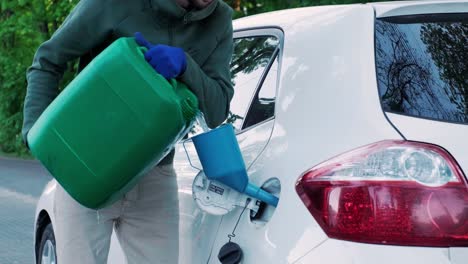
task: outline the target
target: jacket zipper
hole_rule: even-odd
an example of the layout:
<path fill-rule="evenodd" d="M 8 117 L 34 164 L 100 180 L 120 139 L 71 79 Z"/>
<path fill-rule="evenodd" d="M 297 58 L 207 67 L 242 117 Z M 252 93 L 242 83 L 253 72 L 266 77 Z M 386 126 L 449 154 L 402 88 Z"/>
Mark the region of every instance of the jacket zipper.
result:
<path fill-rule="evenodd" d="M 172 26 L 169 26 L 169 44 L 170 46 L 174 46 L 173 34 L 173 30 Z"/>
<path fill-rule="evenodd" d="M 193 13 L 189 12 L 185 14 L 183 20 L 184 25 L 187 25 L 189 23 L 192 16 L 192 14 Z"/>

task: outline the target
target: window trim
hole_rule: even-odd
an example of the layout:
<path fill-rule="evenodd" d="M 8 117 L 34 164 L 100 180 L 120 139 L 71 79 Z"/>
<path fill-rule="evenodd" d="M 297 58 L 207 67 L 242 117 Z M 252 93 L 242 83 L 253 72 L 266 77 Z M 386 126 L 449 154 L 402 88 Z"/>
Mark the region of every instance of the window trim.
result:
<path fill-rule="evenodd" d="M 468 13 L 460 12 L 453 12 L 449 13 L 438 13 L 412 14 L 396 16 L 381 17 L 376 19 L 383 21 L 396 24 L 402 24 L 425 23 L 454 22 L 459 22 L 464 23 L 468 22 Z"/>
<path fill-rule="evenodd" d="M 250 100 L 249 105 L 249 106 L 246 113 L 245 118 L 242 123 L 241 131 L 247 128 L 249 128 L 244 126 L 246 121 L 250 114 L 252 109 L 254 100 L 257 98 L 262 88 L 264 83 L 270 72 L 271 68 L 276 61 L 278 65 L 278 70 L 279 72 L 279 60 L 278 61 L 276 60 L 280 58 L 279 57 L 279 47 L 277 47 L 273 52 L 271 59 L 265 69 L 258 83 L 254 93 Z M 276 109 L 276 99 L 278 84 L 278 80 L 279 76 L 277 71 L 275 93 L 275 111 Z M 269 118 L 265 119 L 267 120 L 276 117 L 274 113 L 273 116 Z M 252 127 L 256 125 L 255 123 L 254 125 L 248 127 Z"/>
<path fill-rule="evenodd" d="M 378 75 L 377 64 L 378 66 L 377 59 L 377 42 L 376 25 L 379 18 L 374 18 L 373 29 L 373 43 L 374 47 L 373 51 L 374 61 L 374 66 L 375 82 L 375 86 L 377 90 L 377 95 L 380 107 L 381 110 L 384 116 L 387 121 L 392 127 L 401 137 L 402 139 L 407 140 L 405 136 L 403 134 L 395 125 L 390 119 L 388 116 L 386 111 L 384 110 L 382 98 L 380 91 L 378 80 Z"/>
<path fill-rule="evenodd" d="M 276 36 L 280 41 L 280 45 L 282 45 L 284 41 L 284 34 L 283 30 L 279 27 L 254 27 L 250 28 L 247 28 L 235 29 L 233 33 L 233 39 L 238 38 L 248 37 L 265 36 Z"/>
<path fill-rule="evenodd" d="M 241 129 L 236 131 L 236 134 L 239 134 L 245 131 L 264 123 L 264 121 L 268 121 L 275 118 L 275 114 L 274 116 L 256 124 L 248 127 L 244 127 L 245 120 L 250 111 L 252 106 L 252 103 L 254 99 L 259 92 L 268 74 L 273 63 L 278 59 L 278 65 L 277 78 L 275 90 L 276 95 L 278 94 L 280 77 L 281 68 L 282 62 L 282 57 L 284 42 L 284 33 L 282 29 L 278 27 L 259 27 L 257 28 L 250 28 L 234 30 L 233 36 L 233 40 L 241 38 L 260 37 L 270 37 L 272 36 L 277 38 L 279 42 L 278 46 L 273 53 L 269 62 L 262 74 L 253 92 L 249 101 L 248 107 L 245 114 L 245 119 L 242 120 Z M 275 110 L 276 113 L 276 107 Z"/>

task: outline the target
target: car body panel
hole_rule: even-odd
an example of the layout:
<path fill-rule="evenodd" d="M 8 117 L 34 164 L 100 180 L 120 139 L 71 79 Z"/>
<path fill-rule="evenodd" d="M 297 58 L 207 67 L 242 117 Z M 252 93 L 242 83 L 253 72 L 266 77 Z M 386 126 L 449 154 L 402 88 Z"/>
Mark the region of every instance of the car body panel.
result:
<path fill-rule="evenodd" d="M 55 194 L 58 182 L 54 179 L 49 181 L 39 199 L 37 204 L 35 216 L 35 223 L 38 224 L 38 219 L 40 214 L 47 214 L 51 222 L 53 227 L 55 226 L 55 214 L 54 212 Z M 117 264 L 125 264 L 125 258 L 123 252 L 117 239 L 114 233 L 111 239 L 110 249 L 108 263 Z M 36 241 L 36 230 L 37 226 L 35 226 L 34 239 L 33 241 Z"/>
<path fill-rule="evenodd" d="M 449 152 L 456 160 L 464 172 L 466 177 L 468 170 L 468 144 L 465 139 L 468 134 L 468 125 L 458 124 L 432 120 L 397 114 L 387 113 L 389 119 L 401 132 L 407 140 L 426 142 L 441 146 Z M 468 248 L 451 248 L 449 254 L 452 260 L 452 263 L 465 263 L 468 259 Z"/>
<path fill-rule="evenodd" d="M 375 245 L 349 242 L 330 239 L 315 248 L 309 253 L 295 263 L 301 264 L 305 264 L 326 262 L 328 264 L 341 264 L 345 263 L 368 264 L 376 264 L 374 263 L 385 264 L 403 263 L 414 264 L 455 264 L 455 262 L 451 262 L 448 249 L 444 248 L 401 247 L 397 246 Z"/>
<path fill-rule="evenodd" d="M 281 180 L 280 202 L 271 220 L 263 228 L 251 223 L 248 213 L 243 215 L 238 225 L 234 241 L 244 248 L 244 262 L 249 263 L 292 263 L 328 238 L 309 213 L 295 191 L 296 180 L 306 170 L 332 157 L 354 148 L 385 139 L 401 139 L 398 133 L 390 126 L 381 109 L 376 84 L 373 51 L 373 26 L 374 12 L 372 7 L 364 5 L 355 5 L 345 8 L 330 8 L 324 14 L 322 8 L 308 10 L 309 16 L 285 29 L 284 44 L 276 111 L 275 124 L 272 137 L 265 150 L 248 172 L 251 181 L 260 185 L 272 176 Z M 238 219 L 241 209 L 223 217 L 210 263 L 219 263 L 215 257 L 224 244 Z M 336 32 L 341 32 L 338 42 Z"/>
<path fill-rule="evenodd" d="M 390 120 L 401 132 L 407 140 L 420 141 L 435 144 L 443 147 L 455 158 L 465 173 L 465 177 L 468 170 L 468 142 L 465 140 L 468 134 L 468 125 L 458 124 L 431 120 L 396 114 L 388 113 L 388 116 Z"/>
<path fill-rule="evenodd" d="M 358 8 L 365 5 L 336 5 L 334 6 L 321 6 L 297 8 L 276 11 L 255 15 L 245 17 L 234 20 L 233 23 L 234 30 L 243 30 L 255 28 L 275 27 L 280 28 L 287 33 L 295 24 L 304 22 L 309 24 L 311 23 L 317 25 L 327 25 L 329 20 L 334 20 L 336 16 L 341 13 L 345 13 L 357 7 Z"/>
<path fill-rule="evenodd" d="M 455 264 L 464 264 L 467 262 L 468 258 L 468 248 L 464 247 L 464 248 L 459 247 L 461 248 L 450 248 L 449 251 L 449 255 L 452 262 L 450 263 Z"/>
<path fill-rule="evenodd" d="M 55 226 L 54 202 L 56 184 L 57 184 L 56 180 L 50 180 L 46 185 L 37 203 L 35 214 L 33 240 L 35 244 L 38 238 L 37 230 L 39 222 L 39 218 L 40 216 L 44 217 L 45 215 L 49 218 L 51 222 L 53 227 Z M 36 249 L 38 245 L 34 244 L 35 254 L 37 254 Z M 37 256 L 34 257 L 37 259 Z"/>
<path fill-rule="evenodd" d="M 200 171 L 190 166 L 184 150 L 179 146 L 176 152 L 174 167 L 177 175 L 179 203 L 179 263 L 189 263 L 193 260 L 201 261 L 208 258 L 220 221 L 219 216 L 214 216 L 204 212 L 194 204 L 192 193 L 192 181 Z M 194 148 L 189 148 L 189 152 L 195 161 L 196 163 L 198 159 L 194 153 Z"/>
<path fill-rule="evenodd" d="M 179 263 L 190 263 L 195 260 L 202 262 L 207 262 L 212 248 L 221 217 L 208 214 L 204 212 L 194 203 L 192 195 L 192 183 L 199 170 L 191 167 L 185 151 L 182 144 L 178 144 L 176 148 L 175 162 L 174 166 L 176 170 L 178 182 L 179 204 L 180 215 L 179 224 Z M 238 138 L 239 144 L 243 150 L 243 157 L 247 166 L 253 163 L 253 162 L 266 145 L 271 135 L 273 124 L 271 121 L 260 125 L 247 136 L 247 134 L 243 134 Z M 49 182 L 39 200 L 36 215 L 36 222 L 40 212 L 44 210 L 50 216 L 53 227 L 55 222 L 54 213 L 54 198 L 57 182 L 53 180 Z M 116 264 L 125 263 L 125 259 L 122 250 L 115 234 L 112 237 L 108 263 Z M 187 152 L 194 166 L 201 166 L 192 143 L 189 140 L 186 144 Z"/>
<path fill-rule="evenodd" d="M 188 263 L 195 260 L 201 262 L 206 262 L 209 257 L 222 216 L 215 216 L 206 213 L 199 208 L 194 201 L 192 195 L 192 184 L 195 177 L 201 167 L 195 148 L 191 140 L 186 140 L 185 147 L 180 143 L 176 148 L 175 162 L 174 166 L 178 177 L 179 199 L 180 214 L 179 227 L 179 263 Z M 238 136 L 238 140 L 246 166 L 249 166 L 258 156 L 266 145 L 271 135 L 272 127 L 272 122 L 266 122 L 251 131 L 250 135 L 244 134 Z M 192 165 L 197 167 L 193 169 Z M 190 160 L 187 158 L 187 154 Z"/>
<path fill-rule="evenodd" d="M 451 0 L 445 1 L 419 1 L 397 2 L 376 3 L 372 3 L 372 6 L 376 9 L 376 18 L 396 16 L 413 15 L 423 14 L 442 13 L 453 13 L 468 12 L 468 5 L 466 0 L 461 0 L 457 1 Z"/>
<path fill-rule="evenodd" d="M 374 41 L 374 24 L 376 11 L 381 16 L 427 12 L 417 10 L 424 4 L 413 2 L 396 2 L 384 4 L 313 7 L 279 11 L 234 20 L 234 30 L 245 36 L 258 34 L 259 29 L 275 29 L 284 32 L 281 46 L 275 117 L 236 134 L 248 170 L 250 181 L 259 186 L 273 178 L 279 179 L 281 184 L 280 201 L 270 220 L 262 223 L 251 221 L 249 209 L 239 218 L 242 208 L 237 209 L 222 217 L 207 214 L 197 207 L 192 196 L 192 183 L 199 170 L 191 167 L 182 144 L 176 146 L 175 167 L 178 175 L 180 218 L 179 246 L 180 252 L 179 263 L 219 263 L 217 256 L 220 248 L 226 243 L 239 219 L 233 241 L 239 244 L 244 253 L 243 263 L 361 263 L 391 263 L 460 264 L 468 258 L 467 248 L 436 248 L 406 247 L 364 244 L 329 239 L 311 215 L 295 191 L 296 181 L 303 172 L 335 156 L 364 145 L 383 140 L 402 140 L 402 135 L 390 124 L 389 119 L 411 139 L 437 142 L 434 135 L 421 133 L 421 127 L 439 130 L 442 134 L 446 123 L 437 128 L 432 124 L 410 125 L 410 121 L 401 116 L 383 112 L 380 103 L 375 72 Z M 37 213 L 46 209 L 54 223 L 53 210 L 54 182 L 53 180 L 39 200 Z M 123 263 L 123 255 L 117 241 L 113 235 L 109 263 Z M 201 168 L 193 145 L 189 139 L 185 145 L 192 164 L 196 167 Z M 463 157 L 461 150 L 457 152 L 455 141 L 448 138 L 440 141 L 455 156 Z M 442 7 L 443 1 L 433 1 L 425 10 Z M 460 3 L 466 5 L 467 1 L 447 1 L 457 3 L 443 10 L 451 10 Z M 466 128 L 450 129 L 461 137 Z M 398 6 L 407 6 L 401 10 Z"/>

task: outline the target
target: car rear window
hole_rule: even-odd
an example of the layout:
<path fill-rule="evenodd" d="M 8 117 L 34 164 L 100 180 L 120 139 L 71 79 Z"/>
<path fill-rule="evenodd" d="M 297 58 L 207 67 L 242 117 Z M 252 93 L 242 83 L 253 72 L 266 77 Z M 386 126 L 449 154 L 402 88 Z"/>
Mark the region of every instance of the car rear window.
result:
<path fill-rule="evenodd" d="M 377 19 L 375 27 L 376 47 L 376 68 L 379 92 L 383 109 L 389 112 L 443 121 L 468 124 L 468 14 L 423 15 Z"/>

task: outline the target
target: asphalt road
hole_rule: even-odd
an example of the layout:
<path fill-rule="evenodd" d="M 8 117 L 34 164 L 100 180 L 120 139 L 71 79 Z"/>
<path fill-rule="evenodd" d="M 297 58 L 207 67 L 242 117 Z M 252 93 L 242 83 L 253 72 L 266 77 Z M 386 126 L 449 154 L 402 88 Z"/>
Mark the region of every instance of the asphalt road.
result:
<path fill-rule="evenodd" d="M 29 264 L 34 263 L 33 238 L 34 220 L 34 214 L 37 201 L 45 186 L 52 178 L 48 173 L 37 161 L 12 159 L 0 157 L 0 264 Z"/>

